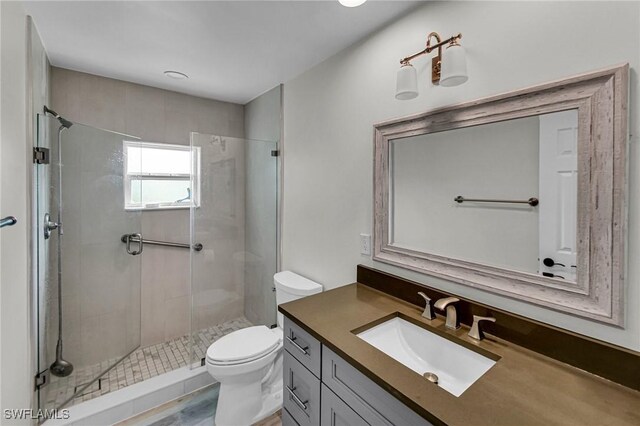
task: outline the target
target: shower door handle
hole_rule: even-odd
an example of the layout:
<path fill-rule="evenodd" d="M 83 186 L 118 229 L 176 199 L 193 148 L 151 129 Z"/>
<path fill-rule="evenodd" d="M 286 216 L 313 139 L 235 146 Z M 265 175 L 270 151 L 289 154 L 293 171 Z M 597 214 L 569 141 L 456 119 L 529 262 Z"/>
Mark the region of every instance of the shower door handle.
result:
<path fill-rule="evenodd" d="M 134 256 L 137 255 L 142 254 L 144 245 L 142 235 L 139 233 L 130 234 L 126 235 L 126 247 L 127 253 Z M 131 244 L 133 242 L 138 243 L 138 250 L 131 250 Z"/>

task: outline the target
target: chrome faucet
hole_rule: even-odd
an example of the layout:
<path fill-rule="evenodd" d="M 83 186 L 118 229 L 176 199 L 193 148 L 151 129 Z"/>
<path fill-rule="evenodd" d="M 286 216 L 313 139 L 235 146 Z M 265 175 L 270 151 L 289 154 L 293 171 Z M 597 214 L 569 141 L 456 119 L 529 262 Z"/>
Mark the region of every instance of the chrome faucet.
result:
<path fill-rule="evenodd" d="M 480 325 L 480 321 L 485 321 L 496 322 L 496 319 L 492 317 L 485 317 L 473 315 L 473 323 L 470 331 L 467 336 L 477 340 L 481 340 L 485 337 L 482 329 Z"/>
<path fill-rule="evenodd" d="M 435 318 L 434 310 L 432 305 L 431 300 L 426 294 L 422 292 L 418 292 L 418 295 L 422 297 L 425 301 L 425 307 L 421 317 L 423 317 L 430 320 L 436 319 Z"/>
<path fill-rule="evenodd" d="M 446 323 L 445 325 L 447 328 L 456 329 L 460 328 L 460 324 L 456 308 L 454 304 L 460 300 L 455 297 L 448 297 L 446 298 L 442 298 L 435 302 L 434 307 L 439 310 L 445 312 L 446 310 Z"/>

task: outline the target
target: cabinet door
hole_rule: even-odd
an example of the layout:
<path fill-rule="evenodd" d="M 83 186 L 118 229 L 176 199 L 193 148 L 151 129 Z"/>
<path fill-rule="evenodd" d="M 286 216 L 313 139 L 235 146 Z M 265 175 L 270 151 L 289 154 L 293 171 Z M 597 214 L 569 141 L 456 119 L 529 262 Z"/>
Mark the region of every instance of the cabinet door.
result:
<path fill-rule="evenodd" d="M 284 351 L 284 355 L 283 370 L 284 374 L 283 381 L 284 388 L 283 403 L 284 407 L 300 426 L 315 426 L 319 425 L 320 417 L 320 380 L 316 377 L 308 370 L 287 351 Z"/>
<path fill-rule="evenodd" d="M 343 401 L 324 385 L 322 385 L 322 397 L 321 420 L 321 426 L 369 426 L 369 424 L 364 420 Z"/>
<path fill-rule="evenodd" d="M 322 382 L 360 416 L 370 424 L 390 426 L 427 426 L 431 424 L 382 388 L 376 384 L 328 348 L 323 345 L 322 364 Z"/>
<path fill-rule="evenodd" d="M 281 412 L 281 420 L 282 426 L 299 426 L 297 423 L 289 413 L 286 409 L 283 408 Z"/>

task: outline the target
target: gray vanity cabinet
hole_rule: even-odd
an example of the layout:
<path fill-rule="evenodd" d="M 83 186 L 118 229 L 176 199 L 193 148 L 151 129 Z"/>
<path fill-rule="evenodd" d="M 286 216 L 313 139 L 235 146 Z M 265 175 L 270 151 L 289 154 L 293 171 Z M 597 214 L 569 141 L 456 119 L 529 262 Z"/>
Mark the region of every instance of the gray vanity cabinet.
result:
<path fill-rule="evenodd" d="M 403 426 L 414 425 L 431 425 L 428 422 L 372 381 L 327 347 L 323 345 L 322 364 L 322 382 L 365 420 L 366 424 L 375 425 L 399 425 Z"/>
<path fill-rule="evenodd" d="M 322 400 L 321 407 L 321 426 L 368 426 L 369 424 L 344 402 L 329 389 L 326 385 L 322 384 L 321 396 Z"/>
<path fill-rule="evenodd" d="M 410 409 L 309 334 L 285 317 L 284 327 L 285 339 L 284 366 L 283 425 L 314 426 L 364 426 L 368 425 L 427 426 L 431 424 Z"/>
<path fill-rule="evenodd" d="M 297 422 L 296 422 L 286 409 L 283 409 L 281 415 L 281 420 L 282 426 L 298 426 Z"/>

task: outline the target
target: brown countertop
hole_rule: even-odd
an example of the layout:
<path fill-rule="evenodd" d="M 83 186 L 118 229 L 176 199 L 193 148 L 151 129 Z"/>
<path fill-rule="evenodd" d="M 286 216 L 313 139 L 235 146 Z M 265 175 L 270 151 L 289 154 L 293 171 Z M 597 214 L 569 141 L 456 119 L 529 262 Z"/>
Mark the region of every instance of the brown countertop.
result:
<path fill-rule="evenodd" d="M 421 308 L 363 285 L 355 283 L 279 306 L 279 310 L 379 385 L 426 419 L 436 424 L 461 425 L 508 425 L 512 426 L 535 425 L 640 425 L 640 392 L 625 387 L 489 335 L 481 342 L 468 338 L 466 326 L 454 331 L 446 329 L 442 316 L 430 322 L 421 317 Z M 357 337 L 352 331 L 394 313 L 398 313 L 419 324 L 466 346 L 488 351 L 500 358 L 494 366 L 458 397 L 425 380 L 421 376 Z"/>

